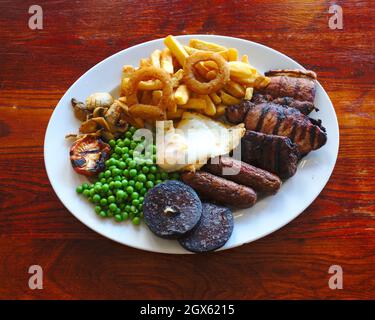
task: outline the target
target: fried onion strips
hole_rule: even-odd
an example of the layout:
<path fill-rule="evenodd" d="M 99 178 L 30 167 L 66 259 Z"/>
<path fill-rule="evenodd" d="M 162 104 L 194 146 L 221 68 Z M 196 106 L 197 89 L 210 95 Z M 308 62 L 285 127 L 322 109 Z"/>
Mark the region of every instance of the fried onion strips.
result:
<path fill-rule="evenodd" d="M 223 57 L 219 54 L 211 52 L 195 52 L 187 58 L 184 67 L 184 81 L 188 88 L 192 91 L 199 94 L 204 95 L 210 94 L 217 91 L 222 88 L 229 81 L 230 73 L 228 64 Z M 218 67 L 217 74 L 215 78 L 208 82 L 202 82 L 197 79 L 194 71 L 194 67 L 197 63 L 204 61 L 214 61 Z"/>
<path fill-rule="evenodd" d="M 176 107 L 176 104 L 174 100 L 173 88 L 173 84 L 170 75 L 162 69 L 151 66 L 149 67 L 143 67 L 135 71 L 131 76 L 126 89 L 127 102 L 129 106 L 129 110 L 130 114 L 134 114 L 141 113 L 147 115 L 146 109 L 153 110 L 152 114 L 152 118 L 156 117 L 155 110 L 155 106 L 149 105 L 144 105 L 140 106 L 137 95 L 138 86 L 141 81 L 155 80 L 155 79 L 159 80 L 162 84 L 162 96 L 159 103 L 157 107 L 161 109 L 161 114 L 164 118 L 166 113 L 166 108 L 169 111 L 174 111 Z M 132 112 L 132 107 L 137 109 Z"/>

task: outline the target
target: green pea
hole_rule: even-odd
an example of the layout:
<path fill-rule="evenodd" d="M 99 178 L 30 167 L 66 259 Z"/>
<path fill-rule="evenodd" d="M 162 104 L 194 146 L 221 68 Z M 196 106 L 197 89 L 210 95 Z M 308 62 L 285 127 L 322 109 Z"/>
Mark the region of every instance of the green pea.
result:
<path fill-rule="evenodd" d="M 155 179 L 155 175 L 151 173 L 147 175 L 147 179 L 150 181 L 154 181 Z"/>
<path fill-rule="evenodd" d="M 95 209 L 94 209 L 97 214 L 98 212 L 98 215 L 101 211 L 101 207 L 97 205 L 96 207 L 95 205 Z"/>
<path fill-rule="evenodd" d="M 123 188 L 125 188 L 128 184 L 128 180 L 124 179 L 123 179 L 121 183 Z"/>
<path fill-rule="evenodd" d="M 150 172 L 154 174 L 157 173 L 158 170 L 156 166 L 155 167 L 154 165 L 150 167 Z"/>
<path fill-rule="evenodd" d="M 122 176 L 120 175 L 114 177 L 114 182 L 119 181 L 121 182 L 122 180 Z"/>
<path fill-rule="evenodd" d="M 114 214 L 121 214 L 121 210 L 118 206 L 114 212 Z"/>
<path fill-rule="evenodd" d="M 143 211 L 143 203 L 140 203 L 137 207 L 139 211 L 141 211 L 143 214 L 142 209 Z"/>
<path fill-rule="evenodd" d="M 82 186 L 78 186 L 76 189 L 76 191 L 79 195 L 80 194 L 84 191 Z"/>
<path fill-rule="evenodd" d="M 122 155 L 122 158 L 125 162 L 128 158 L 129 159 L 128 151 Z"/>
<path fill-rule="evenodd" d="M 147 181 L 146 175 L 142 174 L 139 174 L 137 177 L 137 181 L 142 182 L 142 183 Z"/>
<path fill-rule="evenodd" d="M 138 181 L 135 183 L 135 189 L 137 190 L 141 190 L 143 187 L 143 183 Z"/>
<path fill-rule="evenodd" d="M 123 161 L 120 161 L 118 165 L 118 166 L 121 170 L 125 169 L 126 165 L 127 164 Z"/>
<path fill-rule="evenodd" d="M 100 172 L 98 176 L 99 180 L 100 179 L 104 178 L 104 173 L 102 172 Z"/>
<path fill-rule="evenodd" d="M 129 168 L 135 168 L 137 165 L 136 161 L 132 160 L 133 161 L 130 161 L 128 165 L 129 165 Z"/>
<path fill-rule="evenodd" d="M 147 174 L 148 173 L 150 169 L 146 166 L 143 166 L 141 171 L 145 174 Z"/>
<path fill-rule="evenodd" d="M 128 186 L 126 189 L 127 194 L 130 195 L 134 192 L 134 188 L 132 186 Z"/>
<path fill-rule="evenodd" d="M 117 205 L 115 203 L 111 203 L 109 206 L 109 210 L 113 212 L 117 209 Z"/>
<path fill-rule="evenodd" d="M 113 159 L 118 160 L 119 159 L 121 155 L 120 155 L 116 153 L 115 152 L 112 156 Z"/>
<path fill-rule="evenodd" d="M 129 131 L 128 130 L 125 134 L 125 137 L 129 139 L 132 138 L 132 133 Z"/>
<path fill-rule="evenodd" d="M 120 181 L 116 181 L 114 182 L 115 188 L 121 188 L 122 186 L 122 182 Z"/>
<path fill-rule="evenodd" d="M 99 193 L 102 192 L 102 186 L 100 185 L 96 185 L 94 188 L 95 192 Z"/>
<path fill-rule="evenodd" d="M 145 202 L 144 201 L 144 197 L 142 196 L 143 197 L 139 197 L 140 204 L 141 203 Z"/>
<path fill-rule="evenodd" d="M 128 214 L 127 212 L 123 212 L 122 214 L 123 220 L 127 220 L 129 215 Z"/>
<path fill-rule="evenodd" d="M 101 188 L 103 190 L 101 191 L 105 193 L 109 191 L 109 186 L 106 182 L 105 184 L 103 184 Z"/>
<path fill-rule="evenodd" d="M 116 188 L 115 187 L 115 181 L 111 181 L 109 184 L 109 188 L 112 189 Z"/>
<path fill-rule="evenodd" d="M 122 148 L 123 154 L 128 154 L 129 150 L 129 148 L 125 146 Z"/>
<path fill-rule="evenodd" d="M 89 198 L 88 196 L 88 201 L 91 202 L 93 202 L 93 200 L 91 196 Z"/>
<path fill-rule="evenodd" d="M 134 213 L 138 212 L 137 211 L 136 207 L 132 205 L 131 207 L 130 205 L 130 212 L 134 214 Z"/>
<path fill-rule="evenodd" d="M 126 193 L 122 190 L 118 190 L 120 191 L 117 191 L 116 196 L 120 199 L 122 199 L 126 197 Z"/>
<path fill-rule="evenodd" d="M 134 177 L 132 178 L 136 177 L 137 173 L 137 170 L 135 169 L 130 169 L 129 172 L 130 177 Z"/>
<path fill-rule="evenodd" d="M 135 217 L 132 219 L 132 223 L 135 225 L 139 225 L 140 223 L 140 218 L 139 217 Z"/>
<path fill-rule="evenodd" d="M 134 149 L 133 150 L 137 147 L 137 143 L 134 141 L 133 140 L 130 144 L 130 149 Z"/>
<path fill-rule="evenodd" d="M 130 212 L 131 206 L 130 205 L 126 205 L 125 207 L 125 211 Z"/>
<path fill-rule="evenodd" d="M 111 175 L 112 174 L 110 170 L 106 170 L 104 174 L 105 176 L 105 178 L 109 178 Z"/>
<path fill-rule="evenodd" d="M 83 195 L 87 197 L 90 195 L 90 191 L 88 189 L 84 189 L 86 190 L 83 190 Z"/>
<path fill-rule="evenodd" d="M 157 185 L 163 182 L 161 181 L 163 180 L 156 180 L 155 185 Z"/>
<path fill-rule="evenodd" d="M 169 177 L 167 172 L 162 172 L 161 175 L 161 179 L 163 180 L 167 180 Z"/>
<path fill-rule="evenodd" d="M 140 203 L 138 199 L 133 199 L 132 201 L 132 205 L 136 206 L 137 208 Z"/>
<path fill-rule="evenodd" d="M 115 153 L 119 155 L 122 155 L 123 154 L 122 150 L 123 149 L 118 146 L 116 146 L 115 149 Z"/>
<path fill-rule="evenodd" d="M 108 203 L 112 203 L 111 204 L 115 202 L 115 198 L 112 194 L 111 196 L 109 196 L 107 200 L 108 200 Z"/>
<path fill-rule="evenodd" d="M 102 198 L 100 201 L 100 205 L 102 206 L 106 206 L 108 204 L 108 200 L 106 198 Z"/>
<path fill-rule="evenodd" d="M 102 184 L 106 183 L 107 181 L 107 179 L 105 178 L 101 178 L 100 181 Z"/>
<path fill-rule="evenodd" d="M 137 192 L 133 192 L 131 195 L 131 197 L 134 201 L 134 199 L 138 199 L 139 197 L 139 193 Z"/>
<path fill-rule="evenodd" d="M 92 187 L 89 191 L 89 193 L 91 197 L 94 196 L 95 192 L 95 189 L 93 188 Z"/>
<path fill-rule="evenodd" d="M 115 139 L 114 141 L 113 139 L 109 141 L 109 145 L 112 147 L 115 147 L 116 144 Z"/>
<path fill-rule="evenodd" d="M 123 218 L 121 214 L 117 214 L 114 216 L 116 221 L 119 222 L 123 221 Z"/>
<path fill-rule="evenodd" d="M 122 140 L 118 140 L 117 146 L 121 148 L 123 148 L 125 146 L 123 141 Z"/>
<path fill-rule="evenodd" d="M 89 187 L 88 183 L 83 183 L 82 186 L 83 190 L 85 190 L 89 188 Z"/>
<path fill-rule="evenodd" d="M 154 187 L 154 185 L 153 181 L 147 181 L 146 184 L 146 188 L 150 189 Z"/>
<path fill-rule="evenodd" d="M 93 201 L 93 202 L 98 203 L 100 203 L 98 202 L 102 199 L 101 198 L 99 194 L 96 194 L 92 197 Z"/>
<path fill-rule="evenodd" d="M 107 217 L 107 213 L 104 211 L 100 211 L 99 215 L 104 218 L 105 217 Z"/>
<path fill-rule="evenodd" d="M 134 187 L 135 187 L 135 181 L 133 180 L 129 180 L 128 185 Z"/>
<path fill-rule="evenodd" d="M 126 146 L 130 146 L 131 141 L 130 140 L 129 138 L 125 138 L 124 141 L 124 145 Z"/>
<path fill-rule="evenodd" d="M 140 193 L 142 196 L 146 194 L 147 193 L 147 189 L 146 188 L 142 188 L 140 191 Z"/>

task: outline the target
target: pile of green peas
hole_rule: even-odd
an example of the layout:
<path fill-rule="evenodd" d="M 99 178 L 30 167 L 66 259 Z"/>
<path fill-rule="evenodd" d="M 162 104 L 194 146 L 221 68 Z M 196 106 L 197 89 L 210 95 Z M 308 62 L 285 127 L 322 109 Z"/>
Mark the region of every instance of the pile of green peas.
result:
<path fill-rule="evenodd" d="M 134 225 L 139 225 L 143 216 L 143 207 L 144 197 L 148 190 L 161 183 L 167 180 L 178 180 L 180 176 L 176 173 L 167 173 L 160 169 L 156 164 L 156 145 L 150 145 L 148 149 L 144 151 L 144 154 L 139 154 L 137 146 L 144 143 L 144 140 L 136 141 L 132 138 L 137 128 L 131 127 L 125 133 L 123 138 L 108 141 L 111 148 L 111 153 L 109 158 L 105 163 L 105 167 L 104 171 L 100 172 L 95 183 L 84 183 L 76 188 L 76 192 L 85 196 L 91 202 L 95 204 L 95 211 L 101 218 L 112 217 L 118 222 L 124 221 L 130 219 Z"/>

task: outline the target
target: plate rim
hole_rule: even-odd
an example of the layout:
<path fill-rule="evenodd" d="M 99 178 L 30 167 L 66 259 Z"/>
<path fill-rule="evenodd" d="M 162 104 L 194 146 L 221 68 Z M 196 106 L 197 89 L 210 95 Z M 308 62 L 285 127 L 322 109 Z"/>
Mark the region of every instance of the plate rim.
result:
<path fill-rule="evenodd" d="M 46 147 L 47 137 L 52 125 L 52 119 L 56 109 L 60 102 L 65 98 L 72 87 L 73 87 L 83 78 L 89 73 L 107 62 L 127 50 L 149 45 L 153 43 L 162 41 L 165 37 L 155 39 L 139 43 L 121 50 L 100 61 L 90 68 L 74 81 L 65 92 L 56 105 L 49 119 L 44 138 L 43 151 L 44 164 L 48 179 L 54 192 L 60 201 L 69 212 L 79 221 L 91 230 L 106 238 L 126 246 L 144 251 L 157 253 L 170 254 L 195 254 L 189 251 L 183 252 L 166 252 L 161 250 L 145 248 L 140 245 L 136 245 L 126 244 L 115 238 L 102 232 L 87 224 L 82 217 L 80 217 L 74 213 L 70 206 L 63 201 L 52 182 L 46 159 L 47 150 Z M 332 168 L 330 172 L 322 183 L 322 187 L 318 194 L 310 201 L 306 203 L 302 210 L 297 214 L 286 220 L 280 225 L 262 232 L 256 237 L 250 240 L 224 247 L 214 251 L 214 252 L 227 250 L 253 242 L 267 236 L 284 227 L 303 213 L 319 196 L 326 186 L 335 168 L 338 156 L 340 143 L 340 131 L 336 111 L 328 94 L 318 80 L 316 80 L 317 86 L 320 86 L 325 97 L 332 105 L 335 123 L 334 124 L 337 134 L 337 143 L 335 153 L 335 158 L 332 164 Z M 174 35 L 175 38 L 180 39 L 195 37 L 203 39 L 203 38 L 210 39 L 210 38 L 231 39 L 264 48 L 284 57 L 289 61 L 297 64 L 299 68 L 306 70 L 301 64 L 287 55 L 271 47 L 250 40 L 229 36 L 210 34 L 187 34 L 183 35 Z"/>

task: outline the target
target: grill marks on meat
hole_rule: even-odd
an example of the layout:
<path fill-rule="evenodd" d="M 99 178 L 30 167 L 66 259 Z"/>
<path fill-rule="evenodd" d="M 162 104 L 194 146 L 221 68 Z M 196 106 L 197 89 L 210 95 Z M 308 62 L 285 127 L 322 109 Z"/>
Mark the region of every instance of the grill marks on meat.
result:
<path fill-rule="evenodd" d="M 297 147 L 289 138 L 281 136 L 265 134 L 248 130 L 247 130 L 241 141 L 241 155 L 242 161 L 271 172 L 284 179 L 288 178 L 294 175 L 296 171 L 299 158 L 299 152 Z"/>
<path fill-rule="evenodd" d="M 240 104 L 232 105 L 228 106 L 225 111 L 225 114 L 228 121 L 234 124 L 238 124 L 244 122 L 247 113 L 250 108 L 254 106 L 254 103 L 253 103 L 248 100 L 244 100 L 239 103 Z"/>
<path fill-rule="evenodd" d="M 298 110 L 302 113 L 306 115 L 310 113 L 315 109 L 317 112 L 318 110 L 314 105 L 312 102 L 304 101 L 300 101 L 290 97 L 281 97 L 274 99 L 271 95 L 267 94 L 263 94 L 257 93 L 255 94 L 254 94 L 252 99 L 251 102 L 255 103 L 253 104 L 258 104 L 266 102 L 273 102 L 273 103 L 282 105 L 282 106 L 294 108 Z"/>
<path fill-rule="evenodd" d="M 310 119 L 310 118 L 304 115 L 296 109 L 282 106 L 272 103 L 262 103 L 249 108 L 245 120 L 245 125 L 246 129 L 264 133 L 289 137 L 291 141 L 297 144 L 301 155 L 304 155 L 311 151 L 319 148 L 325 144 L 327 139 L 324 126 L 323 128 L 319 121 Z"/>
<path fill-rule="evenodd" d="M 295 70 L 272 70 L 264 74 L 269 77 L 270 77 L 271 81 L 269 85 L 265 89 L 261 90 L 261 93 L 270 95 L 273 99 L 280 98 L 289 97 L 295 100 L 308 102 L 313 103 L 315 96 L 315 85 L 316 75 L 313 71 Z"/>

